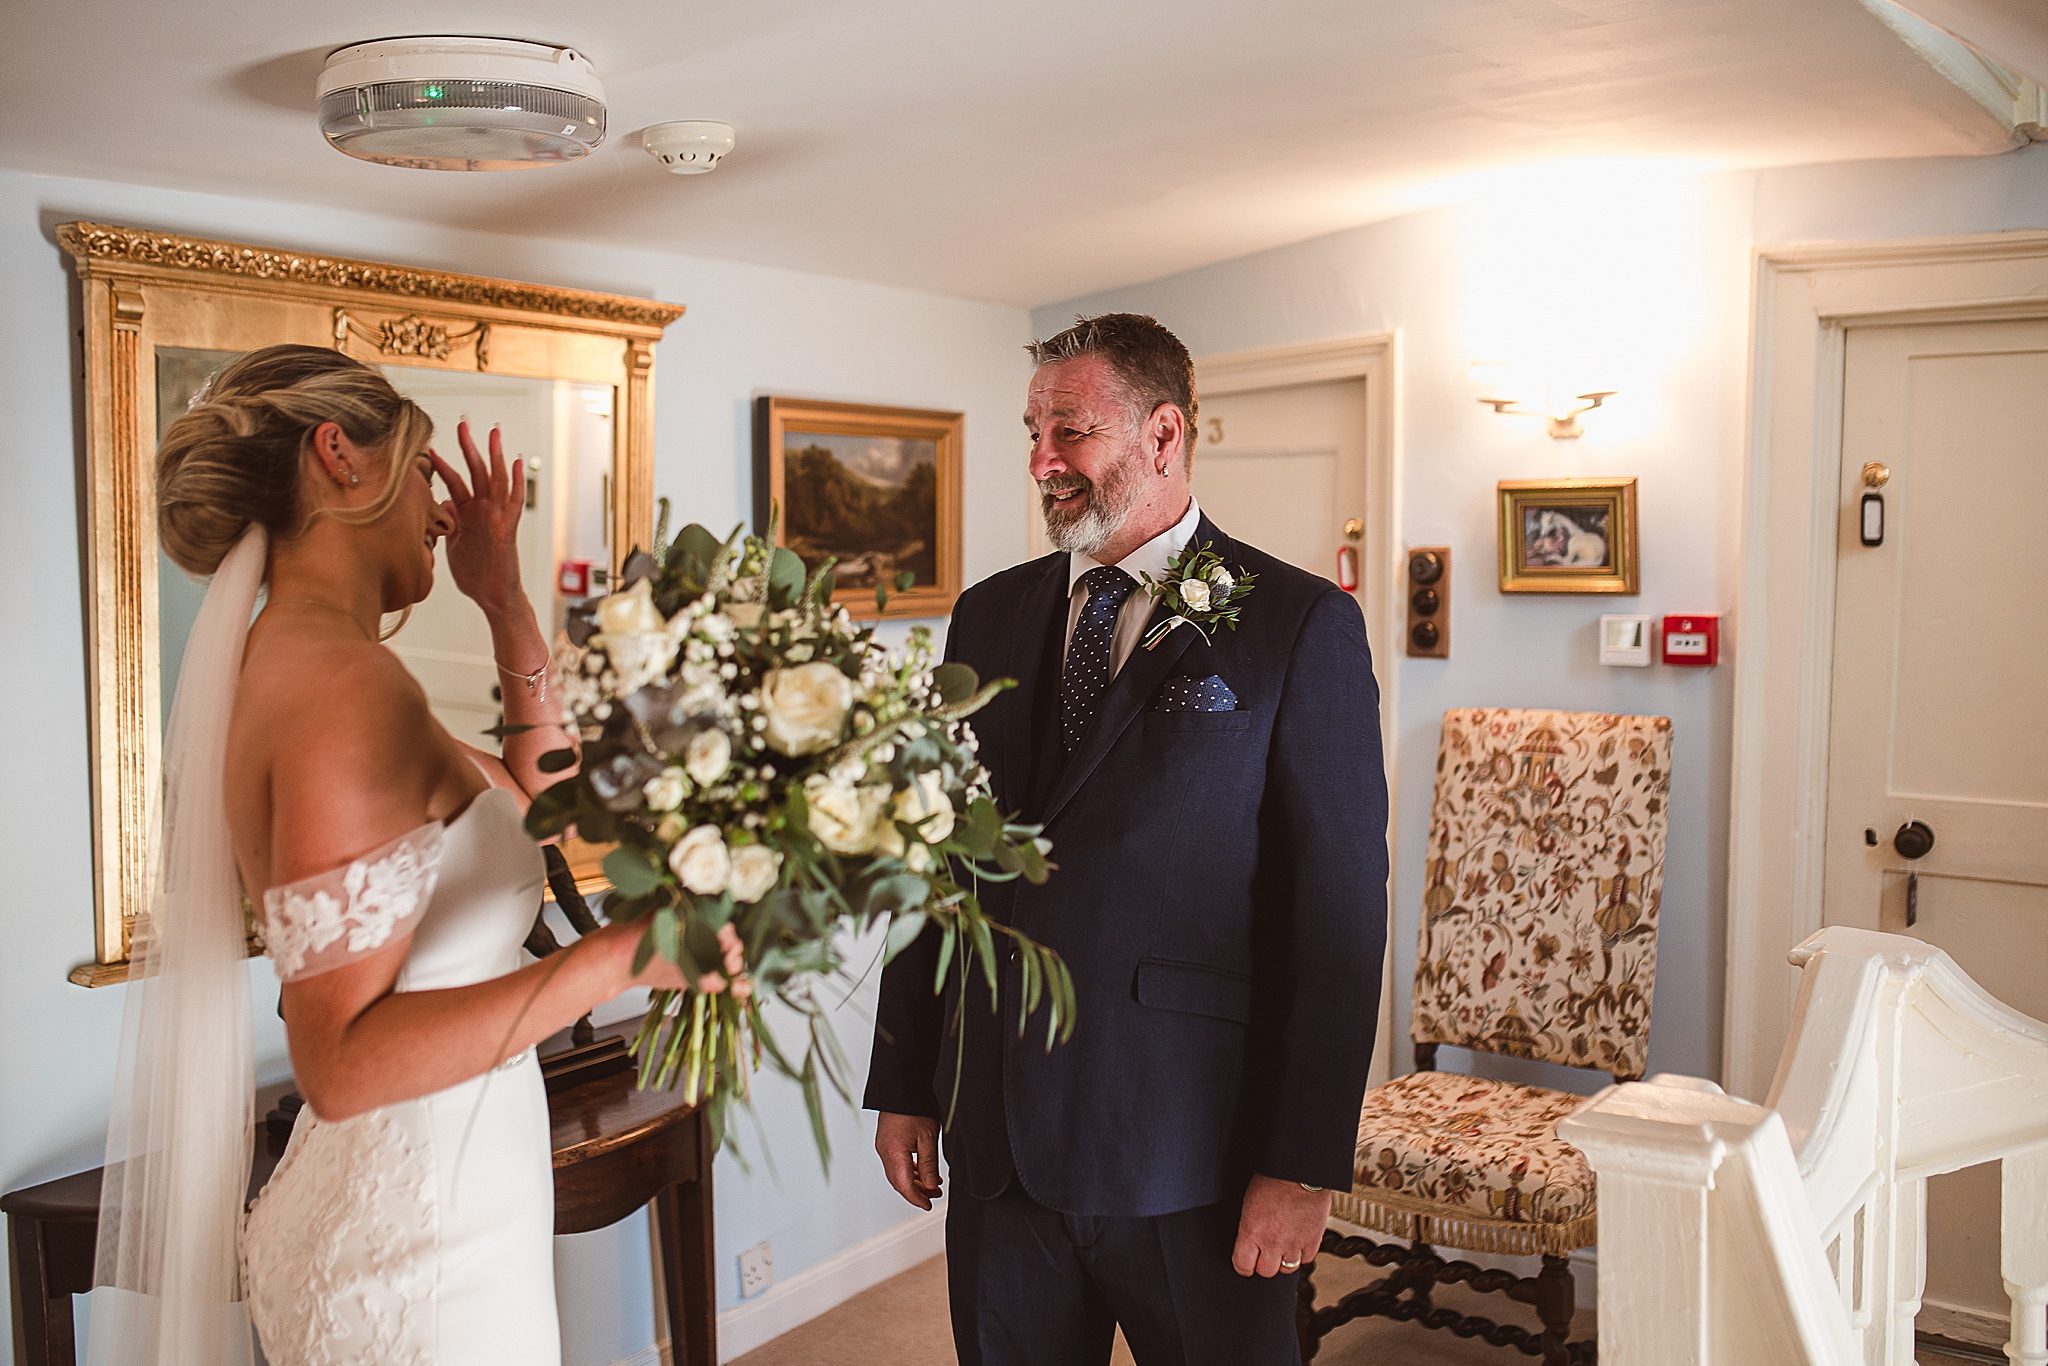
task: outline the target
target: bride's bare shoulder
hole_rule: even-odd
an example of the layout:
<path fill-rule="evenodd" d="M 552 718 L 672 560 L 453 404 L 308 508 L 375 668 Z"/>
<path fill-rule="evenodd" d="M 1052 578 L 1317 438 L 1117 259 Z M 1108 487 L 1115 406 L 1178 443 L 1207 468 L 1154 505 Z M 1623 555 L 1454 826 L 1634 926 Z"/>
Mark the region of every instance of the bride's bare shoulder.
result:
<path fill-rule="evenodd" d="M 325 756 L 344 761 L 352 754 L 368 765 L 382 764 L 395 755 L 420 754 L 422 744 L 434 735 L 434 721 L 424 690 L 396 656 L 380 644 L 344 634 L 297 629 L 252 633 L 236 700 L 236 726 L 271 752 L 302 757 Z"/>

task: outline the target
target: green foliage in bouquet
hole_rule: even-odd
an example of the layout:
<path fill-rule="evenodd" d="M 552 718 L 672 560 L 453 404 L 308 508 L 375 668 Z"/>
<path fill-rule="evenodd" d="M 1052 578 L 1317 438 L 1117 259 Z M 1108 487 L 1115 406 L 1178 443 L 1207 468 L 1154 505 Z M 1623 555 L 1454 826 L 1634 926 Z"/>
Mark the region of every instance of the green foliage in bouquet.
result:
<path fill-rule="evenodd" d="M 608 596 L 573 610 L 556 683 L 582 745 L 543 757 L 544 769 L 577 771 L 535 797 L 526 827 L 540 839 L 569 831 L 613 848 L 604 860 L 607 918 L 642 926 L 636 970 L 658 956 L 676 965 L 690 988 L 655 993 L 634 1045 L 642 1085 L 675 1088 L 709 1110 L 715 1134 L 728 1136 L 730 1111 L 763 1060 L 801 1085 L 821 1160 L 830 1161 L 821 1089 L 828 1084 L 851 1103 L 850 1069 L 819 997 L 832 978 L 849 979 L 844 955 L 863 931 L 885 923 L 884 963 L 929 929 L 940 937 L 935 993 L 949 973 L 982 972 L 995 999 L 1003 939 L 1011 940 L 1021 972 L 1020 1034 L 1043 1005 L 1046 1048 L 1071 1034 L 1075 993 L 1057 954 L 983 914 L 975 890 L 980 882 L 1047 878 L 1049 843 L 996 808 L 968 718 L 1006 686 L 957 663 L 934 663 L 929 631 L 916 627 L 905 648 L 891 653 L 834 602 L 831 563 L 810 570 L 794 552 L 736 532 L 722 540 L 694 524 L 667 541 L 665 503 L 654 550 L 630 555 Z M 808 1036 L 800 1054 L 778 1042 L 762 1006 L 773 998 L 796 1011 Z"/>

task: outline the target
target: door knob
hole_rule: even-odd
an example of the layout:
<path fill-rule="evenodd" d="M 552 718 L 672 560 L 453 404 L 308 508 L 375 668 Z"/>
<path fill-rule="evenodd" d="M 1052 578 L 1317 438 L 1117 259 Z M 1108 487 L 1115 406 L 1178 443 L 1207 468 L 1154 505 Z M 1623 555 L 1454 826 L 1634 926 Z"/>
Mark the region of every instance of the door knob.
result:
<path fill-rule="evenodd" d="M 1926 856 L 1935 846 L 1936 840 L 1935 833 L 1928 825 L 1918 820 L 1909 820 L 1898 829 L 1893 838 L 1893 844 L 1899 855 L 1909 860 L 1917 860 Z"/>

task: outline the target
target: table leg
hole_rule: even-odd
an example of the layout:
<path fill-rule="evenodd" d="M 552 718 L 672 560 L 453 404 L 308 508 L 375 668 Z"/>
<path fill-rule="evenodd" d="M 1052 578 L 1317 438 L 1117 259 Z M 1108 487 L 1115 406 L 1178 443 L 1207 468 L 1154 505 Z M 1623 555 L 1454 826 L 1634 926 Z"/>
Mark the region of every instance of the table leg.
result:
<path fill-rule="evenodd" d="M 42 1222 L 11 1214 L 8 1218 L 14 1354 L 16 1366 L 75 1366 L 76 1356 L 71 1295 L 53 1289 L 46 1227 Z"/>
<path fill-rule="evenodd" d="M 665 1187 L 655 1196 L 653 1215 L 659 1241 L 665 1303 L 672 1340 L 674 1366 L 716 1366 L 716 1302 L 711 1191 L 708 1175 Z"/>

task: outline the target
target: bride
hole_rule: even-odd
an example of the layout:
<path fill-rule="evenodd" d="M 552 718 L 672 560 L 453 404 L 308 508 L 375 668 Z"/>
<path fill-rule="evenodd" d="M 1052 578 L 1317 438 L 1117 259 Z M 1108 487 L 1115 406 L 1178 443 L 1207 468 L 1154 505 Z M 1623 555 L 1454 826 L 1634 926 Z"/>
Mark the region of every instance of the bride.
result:
<path fill-rule="evenodd" d="M 520 585 L 514 539 L 524 496 L 522 461 L 507 462 L 495 428 L 486 453 L 458 426 L 464 473 L 429 449 L 430 421 L 375 371 L 330 349 L 278 345 L 237 358 L 163 435 L 156 468 L 161 545 L 181 567 L 213 580 L 187 645 L 166 749 L 166 806 L 154 899 L 140 920 L 100 1226 L 99 1281 L 89 1335 L 90 1360 L 110 1366 L 210 1366 L 249 1360 L 241 1301 L 271 1366 L 337 1366 L 341 1363 L 526 1366 L 557 1362 L 549 1121 L 533 1045 L 632 984 L 672 986 L 659 962 L 635 978 L 632 929 L 607 926 L 553 961 L 519 965 L 544 876 L 539 851 L 520 823 L 529 796 L 554 780 L 537 759 L 572 742 L 548 693 L 548 647 Z M 499 757 L 460 744 L 435 721 L 422 688 L 379 640 L 380 619 L 423 600 L 433 583 L 436 542 L 445 542 L 451 577 L 489 621 L 508 725 L 536 727 L 509 736 Z M 307 1103 L 273 1177 L 242 1223 L 253 1119 L 243 894 L 277 973 L 294 1078 Z"/>

